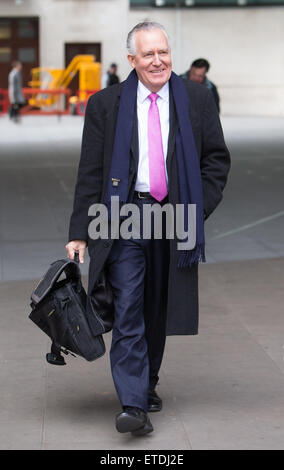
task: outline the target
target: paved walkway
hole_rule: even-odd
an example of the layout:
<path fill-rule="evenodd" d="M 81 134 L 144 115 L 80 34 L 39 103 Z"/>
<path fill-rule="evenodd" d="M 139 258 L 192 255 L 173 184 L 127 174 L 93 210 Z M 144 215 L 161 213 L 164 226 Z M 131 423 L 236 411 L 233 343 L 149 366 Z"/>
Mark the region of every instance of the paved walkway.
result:
<path fill-rule="evenodd" d="M 284 294 L 284 258 L 243 261 L 203 265 L 200 270 L 200 335 L 192 337 L 168 337 L 158 390 L 164 401 L 164 410 L 151 416 L 155 431 L 150 435 L 141 439 L 117 433 L 114 427 L 114 415 L 121 410 L 111 378 L 108 355 L 110 335 L 106 335 L 107 353 L 95 362 L 89 363 L 80 358 L 67 357 L 67 365 L 63 367 L 51 366 L 44 361 L 50 342 L 28 318 L 28 297 L 35 284 L 31 281 L 4 282 L 0 284 L 1 307 L 0 328 L 1 332 L 0 355 L 1 406 L 0 411 L 0 449 L 234 449 L 284 449 L 284 325 L 283 316 Z"/>
<path fill-rule="evenodd" d="M 4 118 L 0 120 L 1 147 L 0 154 L 1 175 L 0 200 L 0 372 L 1 390 L 0 413 L 0 449 L 280 449 L 284 448 L 284 330 L 283 307 L 284 302 L 283 185 L 284 162 L 283 147 L 283 119 L 252 119 L 226 118 L 223 123 L 226 136 L 233 158 L 232 171 L 223 202 L 206 224 L 207 254 L 208 263 L 200 266 L 200 335 L 192 337 L 168 337 L 158 390 L 164 401 L 164 411 L 151 415 L 155 432 L 141 439 L 118 434 L 114 427 L 114 416 L 120 409 L 112 381 L 108 357 L 110 334 L 106 335 L 107 354 L 92 364 L 78 358 L 68 357 L 66 367 L 54 367 L 44 361 L 50 342 L 28 318 L 30 293 L 51 261 L 65 256 L 66 230 L 71 210 L 83 119 L 68 116 L 61 118 L 26 118 L 19 127 Z M 88 257 L 81 271 L 86 274 L 88 266 Z"/>

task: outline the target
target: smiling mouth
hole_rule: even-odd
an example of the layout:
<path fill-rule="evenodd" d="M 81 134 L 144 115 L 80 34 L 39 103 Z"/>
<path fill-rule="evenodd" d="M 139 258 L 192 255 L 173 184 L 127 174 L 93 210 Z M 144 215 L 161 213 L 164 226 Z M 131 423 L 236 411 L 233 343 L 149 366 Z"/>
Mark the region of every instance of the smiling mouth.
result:
<path fill-rule="evenodd" d="M 150 71 L 150 73 L 155 74 L 159 74 L 165 71 L 165 69 L 160 69 L 162 70 L 154 70 Z"/>

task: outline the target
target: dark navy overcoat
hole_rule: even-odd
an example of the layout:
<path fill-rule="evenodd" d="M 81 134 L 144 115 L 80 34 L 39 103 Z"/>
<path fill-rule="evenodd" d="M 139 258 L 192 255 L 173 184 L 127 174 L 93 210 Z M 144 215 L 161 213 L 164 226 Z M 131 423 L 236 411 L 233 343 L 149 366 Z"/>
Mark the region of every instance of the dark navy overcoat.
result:
<path fill-rule="evenodd" d="M 88 102 L 85 118 L 80 159 L 75 190 L 73 210 L 70 221 L 69 234 L 68 240 L 86 240 L 90 257 L 88 290 L 90 294 L 110 252 L 112 241 L 103 239 L 94 240 L 88 236 L 88 226 L 92 218 L 88 214 L 88 210 L 91 205 L 98 202 L 103 203 L 110 166 L 119 104 L 121 92 L 124 82 L 120 84 L 111 86 L 91 96 Z M 218 113 L 211 91 L 204 86 L 190 81 L 185 81 L 186 87 L 189 97 L 190 107 L 189 111 L 197 152 L 199 156 L 202 180 L 205 217 L 208 218 L 221 201 L 230 166 L 230 154 L 225 143 Z M 170 260 L 168 290 L 165 294 L 168 300 L 167 305 L 167 335 L 193 335 L 198 333 L 198 266 L 181 269 L 177 267 L 180 252 L 177 249 L 177 240 L 170 241 Z M 168 145 L 167 166 L 169 189 L 169 202 L 173 204 L 179 203 L 178 178 L 175 148 L 175 136 L 177 123 L 174 103 L 170 91 L 170 127 Z M 134 187 L 137 172 L 138 150 L 137 122 L 133 129 L 129 175 L 129 189 Z"/>

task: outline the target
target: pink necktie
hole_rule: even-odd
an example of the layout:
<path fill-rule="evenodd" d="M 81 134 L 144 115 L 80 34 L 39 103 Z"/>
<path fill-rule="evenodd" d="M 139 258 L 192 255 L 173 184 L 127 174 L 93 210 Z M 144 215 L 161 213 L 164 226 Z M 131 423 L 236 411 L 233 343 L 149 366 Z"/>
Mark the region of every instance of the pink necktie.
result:
<path fill-rule="evenodd" d="M 149 166 L 150 193 L 156 200 L 161 201 L 165 198 L 168 192 L 166 179 L 164 155 L 162 142 L 161 127 L 160 123 L 159 110 L 156 102 L 158 97 L 157 93 L 151 93 L 148 97 L 151 101 L 148 113 L 148 144 Z"/>

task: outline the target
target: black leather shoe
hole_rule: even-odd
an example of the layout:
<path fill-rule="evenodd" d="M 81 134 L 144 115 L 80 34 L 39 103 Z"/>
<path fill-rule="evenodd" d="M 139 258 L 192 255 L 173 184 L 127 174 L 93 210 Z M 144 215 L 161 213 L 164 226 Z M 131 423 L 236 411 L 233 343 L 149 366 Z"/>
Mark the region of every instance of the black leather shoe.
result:
<path fill-rule="evenodd" d="M 127 407 L 123 407 L 123 412 L 119 413 L 116 417 L 116 427 L 117 431 L 123 433 L 128 432 L 132 432 L 133 435 L 144 435 L 153 431 L 152 425 L 146 413 L 141 409 L 135 407 L 131 407 L 125 406 Z"/>
<path fill-rule="evenodd" d="M 158 395 L 155 390 L 149 390 L 148 393 L 148 412 L 154 412 L 161 411 L 162 407 L 162 400 Z"/>
<path fill-rule="evenodd" d="M 147 415 L 147 420 L 145 425 L 141 428 L 135 431 L 132 431 L 132 435 L 135 436 L 142 436 L 152 432 L 153 431 L 153 427 L 148 416 Z"/>

